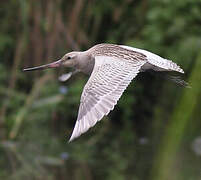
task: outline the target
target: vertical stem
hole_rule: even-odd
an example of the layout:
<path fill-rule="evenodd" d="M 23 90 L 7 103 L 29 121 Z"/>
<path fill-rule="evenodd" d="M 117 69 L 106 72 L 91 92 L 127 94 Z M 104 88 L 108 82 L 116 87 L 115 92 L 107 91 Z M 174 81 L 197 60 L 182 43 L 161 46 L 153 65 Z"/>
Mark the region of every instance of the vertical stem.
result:
<path fill-rule="evenodd" d="M 71 15 L 72 13 L 70 21 L 71 22 L 69 26 L 69 31 L 72 36 L 74 36 L 75 32 L 75 30 L 76 30 L 79 23 L 79 21 L 78 23 L 80 13 L 84 4 L 84 0 L 76 0 L 75 3 L 75 5 L 73 9 Z"/>
<path fill-rule="evenodd" d="M 23 54 L 25 49 L 25 42 L 26 42 L 25 38 L 26 38 L 24 34 L 19 38 L 19 40 L 17 44 L 16 50 L 15 52 L 14 63 L 11 69 L 10 81 L 9 82 L 8 89 L 14 89 L 16 84 L 18 68 L 22 59 Z M 10 102 L 11 96 L 12 91 L 8 91 L 7 97 L 6 98 L 0 110 L 0 124 L 1 132 L 0 136 L 3 137 L 5 137 L 4 130 L 5 119 L 7 108 Z"/>
<path fill-rule="evenodd" d="M 192 123 L 192 114 L 198 100 L 198 96 L 200 95 L 201 85 L 201 72 L 200 73 L 201 65 L 201 53 L 198 57 L 194 67 L 194 69 L 189 80 L 192 85 L 191 89 L 186 88 L 183 93 L 182 97 L 180 101 L 176 107 L 168 127 L 167 126 L 167 131 L 162 141 L 162 143 L 157 156 L 156 159 L 153 169 L 152 179 L 155 180 L 167 180 L 172 179 L 178 180 L 179 173 L 179 169 L 175 170 L 176 168 L 175 166 L 177 157 L 176 157 L 178 150 L 179 152 L 179 147 L 185 134 L 185 130 L 190 120 Z M 173 172 L 175 173 L 177 174 L 173 174 Z"/>
<path fill-rule="evenodd" d="M 9 137 L 12 139 L 16 137 L 18 133 L 20 127 L 23 121 L 25 116 L 28 111 L 34 100 L 38 95 L 40 91 L 40 90 L 48 80 L 52 78 L 51 74 L 47 74 L 45 75 L 36 81 L 36 83 L 35 83 L 33 88 L 30 94 L 27 98 L 24 106 L 20 109 L 16 115 L 15 123 L 14 124 L 9 134 Z"/>

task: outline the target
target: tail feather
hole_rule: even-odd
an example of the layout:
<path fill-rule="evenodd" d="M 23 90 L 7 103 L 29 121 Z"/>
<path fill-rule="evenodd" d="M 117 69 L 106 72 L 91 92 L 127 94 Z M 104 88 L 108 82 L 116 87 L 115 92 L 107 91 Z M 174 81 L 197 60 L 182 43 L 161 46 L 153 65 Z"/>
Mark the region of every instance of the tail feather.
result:
<path fill-rule="evenodd" d="M 157 71 L 159 72 L 152 70 L 148 70 L 148 72 L 155 76 L 159 76 L 159 77 L 170 81 L 173 82 L 182 87 L 188 88 L 192 88 L 191 87 L 188 82 L 187 82 L 184 80 L 179 76 L 171 75 L 167 73 L 169 72 L 161 72 Z"/>
<path fill-rule="evenodd" d="M 190 88 L 192 87 L 189 85 L 189 83 L 182 79 L 181 78 L 180 76 L 175 76 L 167 75 L 165 76 L 166 78 L 167 79 L 174 82 L 175 83 L 183 87 Z"/>

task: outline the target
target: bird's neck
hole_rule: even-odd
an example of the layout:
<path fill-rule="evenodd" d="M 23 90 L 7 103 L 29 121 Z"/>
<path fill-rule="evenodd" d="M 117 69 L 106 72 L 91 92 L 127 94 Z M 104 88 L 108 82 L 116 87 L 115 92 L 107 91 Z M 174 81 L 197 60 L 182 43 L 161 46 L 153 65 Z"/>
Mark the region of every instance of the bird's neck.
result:
<path fill-rule="evenodd" d="M 95 61 L 93 57 L 90 55 L 91 54 L 87 52 L 89 51 L 83 51 L 85 52 L 80 52 L 79 57 L 77 60 L 78 61 L 77 64 L 76 69 L 77 69 L 86 74 L 91 74 L 91 73 L 93 70 L 94 65 Z"/>

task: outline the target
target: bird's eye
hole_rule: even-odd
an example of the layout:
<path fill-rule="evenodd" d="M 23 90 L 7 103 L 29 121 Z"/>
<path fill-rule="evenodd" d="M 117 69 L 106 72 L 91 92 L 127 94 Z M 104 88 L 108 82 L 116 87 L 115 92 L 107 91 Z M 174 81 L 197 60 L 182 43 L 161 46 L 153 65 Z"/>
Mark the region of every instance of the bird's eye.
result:
<path fill-rule="evenodd" d="M 68 60 L 72 58 L 70 57 L 69 55 L 67 58 Z"/>

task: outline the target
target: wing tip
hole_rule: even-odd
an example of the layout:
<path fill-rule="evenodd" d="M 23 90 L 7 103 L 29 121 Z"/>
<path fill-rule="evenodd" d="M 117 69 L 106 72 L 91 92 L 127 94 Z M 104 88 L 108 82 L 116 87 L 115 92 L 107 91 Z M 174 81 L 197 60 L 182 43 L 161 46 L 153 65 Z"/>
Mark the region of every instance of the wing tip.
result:
<path fill-rule="evenodd" d="M 71 136 L 68 142 L 70 143 L 71 142 L 77 138 L 82 134 L 80 133 L 76 133 L 75 129 L 74 129 L 72 134 L 71 135 Z"/>
<path fill-rule="evenodd" d="M 86 124 L 85 119 L 85 118 L 84 116 L 82 120 L 77 120 L 71 136 L 68 142 L 70 143 L 71 142 L 75 139 L 79 137 L 79 136 L 87 131 L 88 131 L 88 130 L 91 126 L 88 124 Z"/>
<path fill-rule="evenodd" d="M 186 73 L 184 71 L 180 66 L 175 63 L 176 67 L 175 66 L 172 70 L 176 71 L 183 74 Z"/>
<path fill-rule="evenodd" d="M 72 135 L 68 141 L 68 143 L 70 143 L 75 139 Z"/>
<path fill-rule="evenodd" d="M 179 72 L 184 74 L 185 73 L 183 69 L 182 70 L 181 67 Z"/>
<path fill-rule="evenodd" d="M 78 137 L 79 137 L 80 133 L 81 135 L 80 130 L 80 122 L 78 121 L 76 121 L 73 131 L 70 138 L 68 142 L 70 143 L 71 142 Z"/>

